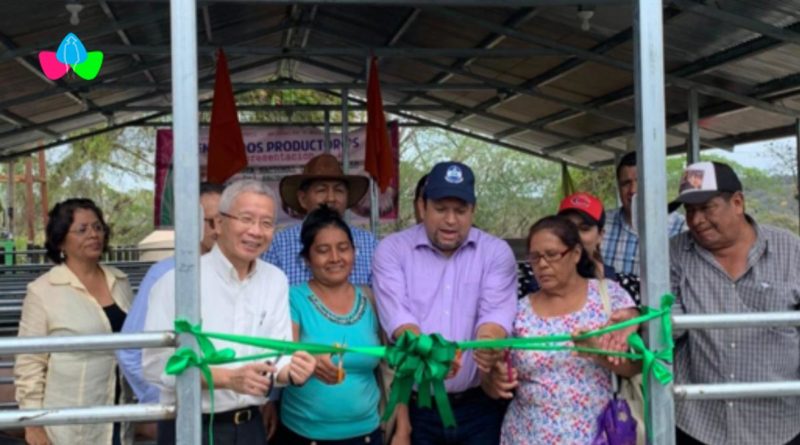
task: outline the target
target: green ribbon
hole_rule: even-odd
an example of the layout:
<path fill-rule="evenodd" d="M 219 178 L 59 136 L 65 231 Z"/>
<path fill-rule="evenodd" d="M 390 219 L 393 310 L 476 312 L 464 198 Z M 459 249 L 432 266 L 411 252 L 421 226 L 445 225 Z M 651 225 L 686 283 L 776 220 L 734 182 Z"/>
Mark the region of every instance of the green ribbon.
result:
<path fill-rule="evenodd" d="M 453 342 L 448 341 L 438 334 L 415 334 L 407 330 L 400 336 L 394 347 L 387 349 L 386 358 L 389 365 L 395 372 L 387 408 L 384 414 L 384 421 L 389 419 L 398 403 L 408 404 L 414 384 L 417 384 L 419 407 L 431 408 L 431 390 L 436 401 L 436 405 L 444 426 L 455 426 L 455 418 L 450 406 L 444 382 L 456 353 L 457 345 Z"/>
<path fill-rule="evenodd" d="M 673 381 L 673 375 L 665 364 L 672 364 L 674 345 L 672 330 L 671 308 L 675 297 L 670 294 L 662 296 L 659 311 L 648 307 L 643 308 L 647 315 L 653 315 L 660 319 L 662 342 L 666 346 L 656 353 L 648 349 L 640 335 L 634 331 L 628 338 L 628 344 L 634 352 L 641 356 L 642 364 L 642 390 L 644 405 L 645 428 L 649 442 L 652 442 L 652 429 L 650 424 L 649 405 L 649 396 L 647 379 L 650 375 L 662 385 L 667 385 Z"/>
<path fill-rule="evenodd" d="M 455 419 L 448 400 L 444 382 L 457 350 L 492 349 L 513 349 L 551 351 L 573 351 L 642 360 L 643 392 L 648 435 L 650 434 L 649 421 L 649 396 L 646 380 L 651 374 L 655 380 L 664 385 L 668 384 L 674 379 L 667 364 L 671 363 L 674 344 L 672 338 L 671 312 L 674 296 L 667 294 L 661 298 L 659 309 L 645 307 L 641 316 L 578 335 L 560 334 L 539 337 L 474 340 L 459 342 L 448 341 L 438 334 L 413 334 L 407 330 L 393 346 L 349 347 L 287 341 L 202 331 L 200 324 L 193 325 L 185 320 L 175 320 L 175 332 L 193 335 L 199 344 L 200 356 L 189 348 L 179 348 L 167 362 L 166 373 L 175 376 L 190 367 L 199 367 L 207 382 L 210 394 L 211 414 L 209 437 L 213 445 L 214 388 L 210 365 L 251 361 L 304 351 L 313 354 L 330 354 L 357 353 L 385 359 L 395 372 L 384 420 L 390 418 L 398 403 L 408 404 L 414 385 L 417 385 L 419 406 L 431 408 L 431 394 L 436 401 L 438 411 L 444 426 L 455 426 Z M 661 322 L 663 349 L 655 352 L 646 347 L 641 337 L 635 331 L 627 338 L 633 352 L 610 351 L 562 344 L 596 337 L 659 318 Z M 237 357 L 231 348 L 216 350 L 210 339 L 223 340 L 273 350 L 266 353 Z"/>

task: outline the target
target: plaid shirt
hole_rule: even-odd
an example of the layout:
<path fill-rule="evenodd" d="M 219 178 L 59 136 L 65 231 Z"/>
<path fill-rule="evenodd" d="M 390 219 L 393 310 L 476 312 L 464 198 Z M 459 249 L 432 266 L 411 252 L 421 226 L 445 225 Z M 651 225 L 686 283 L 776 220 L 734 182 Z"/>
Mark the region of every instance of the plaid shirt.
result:
<path fill-rule="evenodd" d="M 269 250 L 262 255 L 263 260 L 278 267 L 287 275 L 290 285 L 305 283 L 311 279 L 311 273 L 300 253 L 302 246 L 300 235 L 302 224 L 296 224 L 286 228 L 275 235 Z M 350 276 L 350 282 L 355 285 L 371 285 L 371 273 L 372 259 L 377 243 L 371 232 L 349 225 L 354 240 L 356 255 L 353 270 Z"/>
<path fill-rule="evenodd" d="M 604 229 L 605 233 L 601 246 L 604 263 L 613 266 L 619 273 L 639 275 L 639 241 L 637 233 L 625 220 L 622 207 L 608 211 Z M 668 215 L 668 229 L 669 238 L 685 231 L 685 218 L 680 213 L 674 212 Z"/>
<path fill-rule="evenodd" d="M 796 272 L 800 261 L 800 239 L 787 231 L 767 226 L 760 226 L 748 217 L 757 234 L 757 240 L 748 255 L 746 272 L 739 278 L 733 281 L 710 252 L 695 243 L 687 232 L 672 239 L 670 245 L 671 287 L 677 298 L 675 313 L 734 313 L 788 311 L 797 310 L 800 303 L 800 275 Z M 676 343 L 675 358 L 676 383 L 681 384 L 786 381 L 800 379 L 800 329 L 793 327 L 693 330 L 684 332 Z M 708 444 L 749 445 L 784 444 L 800 433 L 800 397 L 699 401 L 676 401 L 676 423 L 679 428 L 694 438 Z"/>

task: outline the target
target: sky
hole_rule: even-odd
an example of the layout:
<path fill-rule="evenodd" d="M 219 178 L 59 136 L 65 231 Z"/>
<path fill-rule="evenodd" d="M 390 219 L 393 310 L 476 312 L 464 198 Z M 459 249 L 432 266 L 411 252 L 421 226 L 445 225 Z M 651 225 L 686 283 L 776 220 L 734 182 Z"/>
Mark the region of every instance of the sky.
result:
<path fill-rule="evenodd" d="M 774 155 L 767 151 L 769 142 L 758 142 L 746 144 L 738 145 L 731 151 L 720 149 L 715 149 L 703 151 L 703 153 L 715 154 L 729 159 L 745 166 L 757 168 L 763 170 L 770 171 L 775 170 L 778 161 Z M 776 145 L 794 151 L 796 146 L 796 140 L 793 136 L 788 138 L 778 139 L 770 142 Z"/>

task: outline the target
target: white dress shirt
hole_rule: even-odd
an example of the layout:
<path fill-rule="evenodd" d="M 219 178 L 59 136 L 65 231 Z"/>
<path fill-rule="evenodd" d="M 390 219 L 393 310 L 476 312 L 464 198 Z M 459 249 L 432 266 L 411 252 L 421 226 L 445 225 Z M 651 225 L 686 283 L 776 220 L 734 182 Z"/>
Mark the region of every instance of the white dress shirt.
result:
<path fill-rule="evenodd" d="M 288 293 L 288 282 L 284 273 L 274 266 L 257 259 L 250 273 L 244 280 L 240 280 L 234 267 L 216 245 L 212 251 L 202 256 L 200 262 L 201 318 L 203 331 L 286 340 L 292 340 Z M 167 273 L 155 283 L 152 289 L 144 329 L 146 331 L 174 330 L 175 297 L 174 270 Z M 175 403 L 175 377 L 166 375 L 164 371 L 167 360 L 174 352 L 174 347 L 143 350 L 142 361 L 144 377 L 161 388 L 161 402 L 167 404 Z M 219 413 L 266 403 L 266 398 L 240 394 L 230 390 L 215 389 L 215 412 Z M 232 348 L 238 357 L 266 351 L 253 346 L 211 339 L 217 349 Z M 202 412 L 210 413 L 209 391 L 204 388 L 202 396 Z M 279 369 L 288 364 L 291 357 L 285 356 L 278 363 Z M 247 363 L 240 362 L 219 366 L 231 368 L 242 366 Z"/>

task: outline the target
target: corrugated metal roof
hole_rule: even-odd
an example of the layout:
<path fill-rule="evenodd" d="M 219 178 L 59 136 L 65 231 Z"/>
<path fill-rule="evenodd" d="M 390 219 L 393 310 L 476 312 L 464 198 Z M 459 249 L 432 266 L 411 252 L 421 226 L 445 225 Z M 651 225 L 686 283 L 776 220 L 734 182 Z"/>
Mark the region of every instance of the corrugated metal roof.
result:
<path fill-rule="evenodd" d="M 386 104 L 434 105 L 440 109 L 410 113 L 427 120 L 480 134 L 515 148 L 584 165 L 613 161 L 616 152 L 627 150 L 633 129 L 632 70 L 613 66 L 618 61 L 632 64 L 631 13 L 629 5 L 596 5 L 588 32 L 581 30 L 576 7 L 486 8 L 387 7 L 343 5 L 271 5 L 259 3 L 202 2 L 198 14 L 199 70 L 202 81 L 213 82 L 213 55 L 209 47 L 222 46 L 227 50 L 234 83 L 267 82 L 289 75 L 299 82 L 363 82 L 368 50 L 392 47 L 405 53 L 381 58 L 382 83 L 423 85 L 420 91 L 383 90 Z M 155 0 L 84 2 L 80 25 L 71 26 L 62 0 L 9 1 L 0 20 L 0 153 L 1 159 L 56 140 L 59 134 L 88 126 L 104 125 L 111 116 L 116 123 L 143 116 L 142 112 L 126 111 L 124 106 L 169 106 L 169 3 Z M 680 9 L 682 2 L 665 2 L 665 65 L 668 73 L 736 93 L 735 101 L 700 94 L 701 136 L 707 144 L 726 144 L 785 133 L 800 109 L 800 0 L 719 0 L 711 4 L 695 1 L 703 13 Z M 98 80 L 88 82 L 71 75 L 52 83 L 38 73 L 37 52 L 54 49 L 67 32 L 76 32 L 89 50 L 107 50 L 106 59 Z M 685 143 L 687 90 L 667 85 L 668 145 L 677 150 Z M 788 108 L 785 115 L 740 104 L 749 97 Z M 493 57 L 490 48 L 500 51 L 537 51 L 541 54 L 515 57 Z M 451 50 L 487 48 L 479 57 L 460 57 Z M 589 61 L 574 51 L 589 50 L 611 62 Z M 281 47 L 321 53 L 281 57 Z M 364 50 L 362 54 L 321 54 L 336 48 Z M 438 57 L 418 55 L 416 48 L 440 51 Z M 364 98 L 363 85 L 353 85 L 353 96 Z M 746 20 L 735 23 L 720 12 L 734 14 Z M 484 84 L 484 89 L 463 89 L 464 84 Z M 209 98 L 210 91 L 203 88 L 200 99 Z M 204 25 L 207 11 L 210 29 Z"/>

